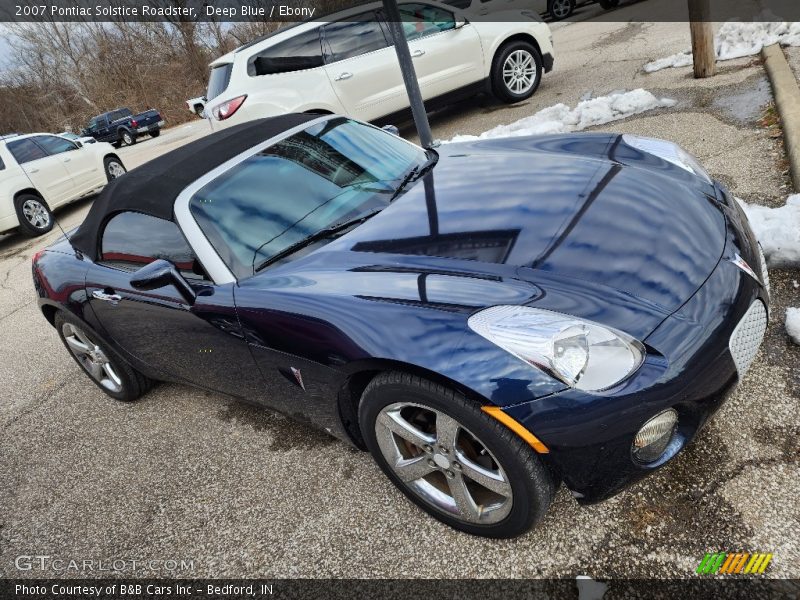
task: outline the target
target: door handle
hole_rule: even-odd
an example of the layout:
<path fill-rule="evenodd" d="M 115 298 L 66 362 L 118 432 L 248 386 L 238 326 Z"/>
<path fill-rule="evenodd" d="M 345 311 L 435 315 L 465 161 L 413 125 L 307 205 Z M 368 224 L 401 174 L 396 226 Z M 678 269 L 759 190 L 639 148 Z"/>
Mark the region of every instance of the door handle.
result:
<path fill-rule="evenodd" d="M 30 169 L 29 173 L 36 173 L 40 170 L 37 168 L 33 169 Z"/>
<path fill-rule="evenodd" d="M 422 56 L 425 54 L 425 51 L 421 49 L 415 49 L 411 54 L 412 58 L 414 58 Z"/>
<path fill-rule="evenodd" d="M 335 81 L 339 81 L 349 79 L 353 77 L 353 74 L 349 72 L 341 72 L 336 78 L 335 76 Z"/>
<path fill-rule="evenodd" d="M 72 160 L 69 158 L 65 158 L 64 157 L 63 162 L 69 162 Z"/>
<path fill-rule="evenodd" d="M 120 295 L 112 293 L 107 293 L 101 290 L 94 290 L 92 293 L 92 297 L 99 300 L 109 302 L 116 305 L 120 302 L 122 298 Z"/>

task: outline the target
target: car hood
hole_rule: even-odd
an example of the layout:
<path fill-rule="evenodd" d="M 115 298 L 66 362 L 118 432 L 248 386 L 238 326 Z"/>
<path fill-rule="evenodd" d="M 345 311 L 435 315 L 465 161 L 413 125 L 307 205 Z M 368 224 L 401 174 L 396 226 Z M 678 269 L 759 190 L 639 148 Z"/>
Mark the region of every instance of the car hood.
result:
<path fill-rule="evenodd" d="M 675 311 L 701 286 L 721 258 L 725 241 L 725 219 L 715 202 L 693 180 L 629 161 L 627 165 L 609 157 L 617 136 L 562 136 L 556 145 L 551 137 L 535 141 L 483 142 L 443 145 L 436 167 L 409 188 L 392 205 L 356 229 L 322 248 L 320 253 L 345 252 L 351 255 L 340 266 L 359 264 L 384 271 L 422 268 L 439 273 L 451 270 L 531 284 L 540 290 L 559 289 L 563 298 L 555 307 L 569 312 L 570 288 L 601 302 L 634 303 L 646 308 L 653 317 L 635 327 L 641 335 L 649 332 L 667 315 Z M 484 298 L 475 286 L 472 306 L 497 304 L 497 293 L 488 293 L 490 285 Z M 532 293 L 530 298 L 546 304 L 560 294 Z M 599 314 L 595 306 L 588 314 Z"/>

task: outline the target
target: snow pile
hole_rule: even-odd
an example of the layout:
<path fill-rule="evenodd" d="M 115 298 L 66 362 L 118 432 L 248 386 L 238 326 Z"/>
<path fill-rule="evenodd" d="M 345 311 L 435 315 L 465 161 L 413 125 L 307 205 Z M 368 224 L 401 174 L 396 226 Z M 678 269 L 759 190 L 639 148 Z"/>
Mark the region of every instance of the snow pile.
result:
<path fill-rule="evenodd" d="M 786 309 L 786 318 L 785 322 L 786 330 L 792 340 L 796 344 L 800 344 L 800 308 L 795 308 L 791 307 Z"/>
<path fill-rule="evenodd" d="M 484 132 L 478 136 L 470 135 L 457 135 L 450 142 L 462 142 L 493 138 L 562 133 L 582 130 L 588 127 L 599 125 L 626 118 L 632 115 L 658 108 L 675 106 L 676 101 L 665 98 L 658 99 L 651 93 L 642 88 L 626 92 L 615 92 L 611 94 L 579 102 L 574 109 L 562 103 L 541 110 L 534 114 L 507 125 L 501 125 Z"/>
<path fill-rule="evenodd" d="M 771 208 L 747 203 L 738 199 L 749 220 L 751 226 L 763 249 L 769 267 L 800 267 L 800 193 L 788 197 L 786 204 L 778 208 Z"/>
<path fill-rule="evenodd" d="M 721 27 L 715 38 L 715 49 L 717 60 L 722 61 L 754 55 L 759 53 L 763 47 L 779 43 L 784 46 L 800 46 L 800 23 L 774 22 L 754 22 L 750 23 L 732 22 L 726 22 Z M 691 49 L 687 51 L 653 61 L 644 65 L 644 70 L 649 73 L 670 67 L 679 67 L 691 65 L 693 60 Z"/>

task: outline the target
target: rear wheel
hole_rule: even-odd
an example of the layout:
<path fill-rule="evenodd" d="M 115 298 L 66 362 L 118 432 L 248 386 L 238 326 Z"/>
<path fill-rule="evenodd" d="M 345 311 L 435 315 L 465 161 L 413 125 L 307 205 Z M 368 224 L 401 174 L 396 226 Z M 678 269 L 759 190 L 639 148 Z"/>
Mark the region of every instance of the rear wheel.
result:
<path fill-rule="evenodd" d="M 553 20 L 561 20 L 570 16 L 574 10 L 575 6 L 575 0 L 550 0 L 548 7 L 548 12 Z"/>
<path fill-rule="evenodd" d="M 509 43 L 500 49 L 494 59 L 492 70 L 492 88 L 496 96 L 502 101 L 510 103 L 519 102 L 531 97 L 538 87 L 542 74 L 542 61 L 540 53 L 531 43 L 522 40 Z"/>
<path fill-rule="evenodd" d="M 53 227 L 54 219 L 50 210 L 47 204 L 41 197 L 28 193 L 17 195 L 14 201 L 15 208 L 19 223 L 19 232 L 26 236 L 33 237 L 42 235 L 50 231 Z"/>
<path fill-rule="evenodd" d="M 73 358 L 95 384 L 110 397 L 122 401 L 132 401 L 137 399 L 152 387 L 153 382 L 130 366 L 120 355 L 109 346 L 86 324 L 71 314 L 61 311 L 56 314 L 54 323 L 59 336 Z"/>
<path fill-rule="evenodd" d="M 546 468 L 526 443 L 501 424 L 483 413 L 480 408 L 458 393 L 420 378 L 402 373 L 385 373 L 376 377 L 364 392 L 359 410 L 359 421 L 365 441 L 376 462 L 395 485 L 418 506 L 442 522 L 469 534 L 499 538 L 514 537 L 525 532 L 542 517 L 551 503 L 556 486 Z"/>
<path fill-rule="evenodd" d="M 121 143 L 126 146 L 130 146 L 136 143 L 136 138 L 131 132 L 127 130 L 122 130 L 120 137 Z"/>
<path fill-rule="evenodd" d="M 154 138 L 158 137 L 160 133 L 160 129 L 156 129 L 149 132 L 150 137 Z"/>

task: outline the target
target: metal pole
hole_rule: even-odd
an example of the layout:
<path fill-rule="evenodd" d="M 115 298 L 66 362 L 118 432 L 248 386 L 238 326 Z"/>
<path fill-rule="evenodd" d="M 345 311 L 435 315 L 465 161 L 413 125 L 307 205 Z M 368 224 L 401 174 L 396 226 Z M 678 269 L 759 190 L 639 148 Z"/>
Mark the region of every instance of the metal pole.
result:
<path fill-rule="evenodd" d="M 408 95 L 411 109 L 421 144 L 424 148 L 430 148 L 433 143 L 432 135 L 409 48 L 402 25 L 399 9 L 396 0 L 383 0 L 383 4 L 386 18 L 393 39 L 396 52 Z"/>

